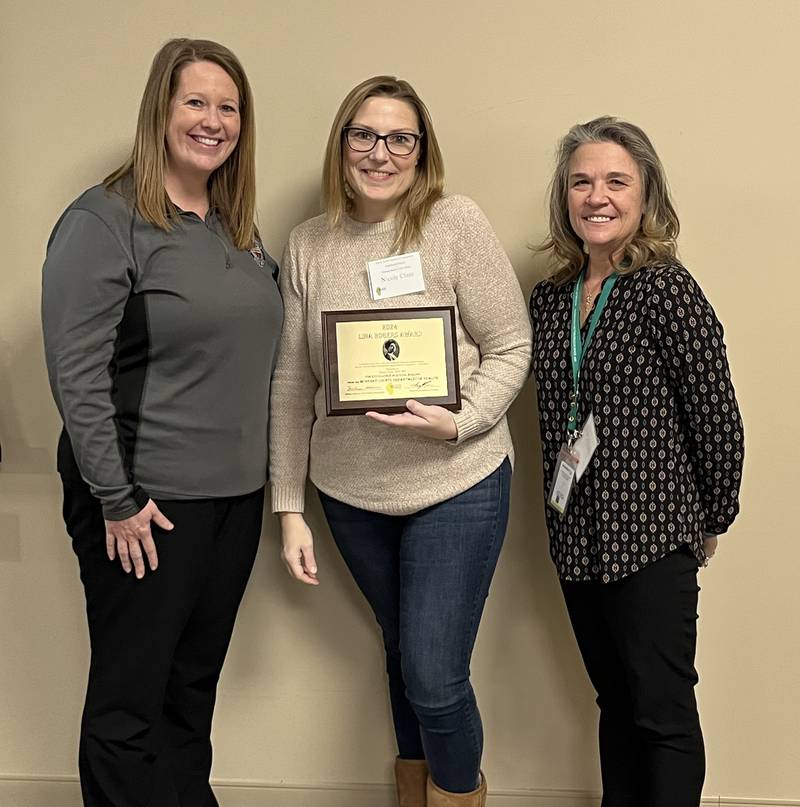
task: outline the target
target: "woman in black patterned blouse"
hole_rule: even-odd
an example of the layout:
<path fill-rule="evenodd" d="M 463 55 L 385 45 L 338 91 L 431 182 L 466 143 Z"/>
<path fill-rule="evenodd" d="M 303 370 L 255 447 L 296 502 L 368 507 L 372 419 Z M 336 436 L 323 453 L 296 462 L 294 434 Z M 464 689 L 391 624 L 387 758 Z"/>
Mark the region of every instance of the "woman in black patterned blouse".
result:
<path fill-rule="evenodd" d="M 718 535 L 726 531 L 736 516 L 743 455 L 742 425 L 731 381 L 721 325 L 695 280 L 675 257 L 679 225 L 660 160 L 644 131 L 631 124 L 606 116 L 572 128 L 561 143 L 550 196 L 550 236 L 542 248 L 554 258 L 555 273 L 536 287 L 529 303 L 534 326 L 534 370 L 537 383 L 551 553 L 559 575 L 573 629 L 600 706 L 600 754 L 605 807 L 697 807 L 705 771 L 703 742 L 694 695 L 698 567 L 714 554 Z"/>

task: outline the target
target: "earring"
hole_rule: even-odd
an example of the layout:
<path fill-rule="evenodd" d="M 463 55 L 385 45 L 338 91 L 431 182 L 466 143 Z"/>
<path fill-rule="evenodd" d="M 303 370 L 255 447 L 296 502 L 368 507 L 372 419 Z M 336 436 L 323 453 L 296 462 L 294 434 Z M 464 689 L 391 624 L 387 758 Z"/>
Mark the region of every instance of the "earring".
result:
<path fill-rule="evenodd" d="M 354 193 L 352 189 L 346 180 L 344 183 L 344 192 L 347 198 L 351 200 L 354 198 Z"/>

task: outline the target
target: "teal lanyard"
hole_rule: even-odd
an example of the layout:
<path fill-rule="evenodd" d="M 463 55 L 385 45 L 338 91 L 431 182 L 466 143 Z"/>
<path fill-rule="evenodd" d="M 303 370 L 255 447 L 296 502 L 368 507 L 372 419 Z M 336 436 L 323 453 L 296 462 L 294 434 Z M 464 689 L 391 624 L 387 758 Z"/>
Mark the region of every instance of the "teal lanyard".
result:
<path fill-rule="evenodd" d="M 581 339 L 580 309 L 585 273 L 585 268 L 580 274 L 575 285 L 572 298 L 571 339 L 571 360 L 573 385 L 571 394 L 567 428 L 570 446 L 575 439 L 578 425 L 578 402 L 581 365 L 605 306 L 617 279 L 616 273 L 609 276 L 604 283 L 593 313 L 590 320 L 585 342 Z"/>

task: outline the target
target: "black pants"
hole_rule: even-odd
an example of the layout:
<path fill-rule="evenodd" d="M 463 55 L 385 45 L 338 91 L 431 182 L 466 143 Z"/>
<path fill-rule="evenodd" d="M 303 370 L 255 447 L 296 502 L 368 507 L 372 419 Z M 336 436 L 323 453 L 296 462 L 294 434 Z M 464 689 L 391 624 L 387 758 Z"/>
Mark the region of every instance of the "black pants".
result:
<path fill-rule="evenodd" d="M 597 692 L 600 711 L 599 738 L 603 788 L 602 807 L 698 807 L 705 773 L 704 747 L 694 692 L 697 676 L 694 666 L 698 593 L 696 560 L 688 549 L 683 548 L 619 581 L 607 584 L 592 582 L 565 582 L 561 584 L 574 632 L 588 673 Z"/>
<path fill-rule="evenodd" d="M 263 511 L 263 489 L 242 496 L 188 501 L 158 500 L 157 505 L 175 526 L 169 533 L 152 526 L 159 559 L 158 569 L 139 580 L 106 557 L 104 520 L 98 503 L 63 450 L 58 453 L 64 491 L 64 518 L 78 559 L 85 592 L 91 647 L 91 664 L 80 738 L 79 763 L 84 804 L 88 807 L 217 807 L 208 779 L 211 766 L 210 730 L 217 684 L 240 603 L 258 547 Z"/>

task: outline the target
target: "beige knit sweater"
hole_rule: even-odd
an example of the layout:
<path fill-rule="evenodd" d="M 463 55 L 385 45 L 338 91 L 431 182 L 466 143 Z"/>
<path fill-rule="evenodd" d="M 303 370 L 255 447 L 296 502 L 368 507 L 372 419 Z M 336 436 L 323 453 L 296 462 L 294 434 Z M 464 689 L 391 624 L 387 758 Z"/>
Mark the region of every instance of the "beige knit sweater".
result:
<path fill-rule="evenodd" d="M 433 207 L 419 245 L 426 291 L 374 302 L 370 297 L 366 261 L 389 256 L 394 233 L 394 221 L 366 224 L 347 218 L 333 231 L 321 215 L 294 228 L 285 251 L 280 283 L 285 309 L 285 320 L 272 387 L 270 423 L 270 473 L 273 511 L 302 512 L 307 475 L 320 490 L 341 501 L 369 511 L 400 515 L 412 513 L 465 491 L 496 469 L 513 450 L 505 414 L 527 377 L 531 354 L 531 331 L 527 310 L 513 269 L 489 223 L 474 202 L 464 196 L 448 196 Z M 435 306 L 455 305 L 462 408 L 455 416 L 459 437 L 452 442 L 420 437 L 406 429 L 387 426 L 362 416 L 326 417 L 320 311 L 329 310 Z"/>

